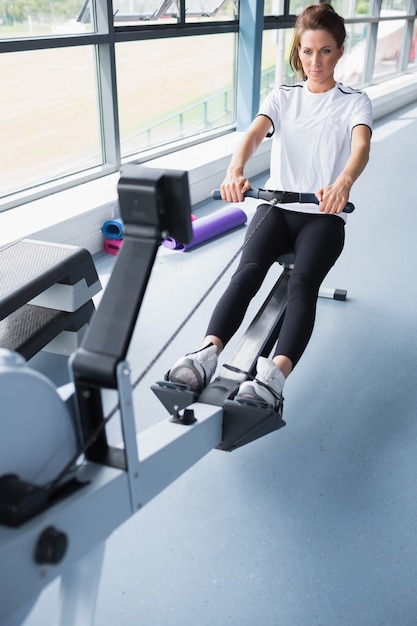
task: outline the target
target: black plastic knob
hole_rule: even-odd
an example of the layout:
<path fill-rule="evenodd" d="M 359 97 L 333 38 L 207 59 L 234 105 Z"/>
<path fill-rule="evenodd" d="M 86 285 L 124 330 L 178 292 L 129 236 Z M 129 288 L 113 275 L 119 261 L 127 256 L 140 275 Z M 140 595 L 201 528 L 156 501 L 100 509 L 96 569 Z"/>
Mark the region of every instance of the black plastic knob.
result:
<path fill-rule="evenodd" d="M 36 546 L 34 558 L 36 563 L 41 565 L 45 564 L 56 565 L 63 559 L 67 549 L 68 543 L 67 535 L 63 532 L 51 526 L 43 531 L 39 538 Z"/>

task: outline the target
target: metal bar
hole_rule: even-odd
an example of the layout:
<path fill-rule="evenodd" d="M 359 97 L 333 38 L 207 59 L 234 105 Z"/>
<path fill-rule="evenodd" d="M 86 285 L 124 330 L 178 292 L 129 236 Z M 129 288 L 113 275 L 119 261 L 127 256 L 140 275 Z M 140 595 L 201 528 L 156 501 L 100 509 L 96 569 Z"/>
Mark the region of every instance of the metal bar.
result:
<path fill-rule="evenodd" d="M 142 506 L 146 504 L 221 442 L 222 434 L 223 408 L 202 403 L 196 403 L 189 406 L 188 410 L 193 411 L 196 421 L 191 425 L 184 425 L 172 422 L 168 419 L 139 434 L 137 438 L 139 453 L 139 480 L 135 483 L 137 487 L 137 507 Z"/>
<path fill-rule="evenodd" d="M 228 364 L 249 372 L 254 373 L 256 369 L 256 364 L 258 356 L 268 356 L 274 345 L 278 337 L 280 327 L 285 313 L 287 300 L 286 296 L 288 283 L 291 271 L 290 269 L 284 269 L 275 285 L 272 289 L 269 295 L 239 342 L 233 353 L 227 362 Z M 235 377 L 231 371 L 223 367 L 220 372 L 220 377 L 231 378 Z"/>
<path fill-rule="evenodd" d="M 240 5 L 238 61 L 237 92 L 237 130 L 245 130 L 253 120 L 259 108 L 261 66 L 264 2 L 255 0 L 241 0 Z"/>
<path fill-rule="evenodd" d="M 131 475 L 129 466 L 127 472 L 86 462 L 75 473 L 76 478 L 86 485 L 18 528 L 0 527 L 0 579 L 2 583 L 2 601 L 0 605 L 0 623 L 4 623 L 14 615 L 18 614 L 22 607 L 31 605 L 46 586 L 58 577 L 69 572 L 70 579 L 63 579 L 64 587 L 60 593 L 72 595 L 78 593 L 84 556 L 97 549 L 100 553 L 103 542 L 136 511 L 151 500 L 221 442 L 223 409 L 215 406 L 200 404 L 190 406 L 194 413 L 197 421 L 190 426 L 175 424 L 168 420 L 159 423 L 137 436 L 140 456 L 139 476 Z M 48 527 L 53 527 L 68 538 L 67 550 L 58 562 L 52 564 L 35 562 L 34 555 L 41 533 Z M 71 586 L 65 591 L 66 581 Z M 99 558 L 95 564 L 99 567 Z M 132 508 L 132 492 L 134 503 Z"/>

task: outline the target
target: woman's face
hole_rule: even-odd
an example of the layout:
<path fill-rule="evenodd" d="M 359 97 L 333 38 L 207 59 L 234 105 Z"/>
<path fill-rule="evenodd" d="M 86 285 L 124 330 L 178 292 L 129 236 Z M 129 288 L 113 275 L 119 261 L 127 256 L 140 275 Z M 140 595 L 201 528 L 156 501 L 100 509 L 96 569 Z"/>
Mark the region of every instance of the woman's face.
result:
<path fill-rule="evenodd" d="M 299 57 L 305 74 L 307 78 L 307 84 L 310 91 L 318 93 L 326 91 L 334 87 L 335 83 L 334 76 L 334 70 L 338 61 L 343 54 L 344 49 L 343 46 L 338 48 L 337 43 L 332 34 L 325 30 L 307 30 L 300 36 Z"/>

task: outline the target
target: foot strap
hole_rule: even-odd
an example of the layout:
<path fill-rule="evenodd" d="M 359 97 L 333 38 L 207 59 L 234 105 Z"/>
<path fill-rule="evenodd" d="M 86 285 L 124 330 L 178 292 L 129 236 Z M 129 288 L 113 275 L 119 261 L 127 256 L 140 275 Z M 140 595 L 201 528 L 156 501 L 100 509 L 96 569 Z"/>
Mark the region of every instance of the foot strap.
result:
<path fill-rule="evenodd" d="M 227 364 L 223 364 L 224 368 L 234 372 L 235 373 L 241 374 L 245 375 L 247 381 L 248 380 L 253 381 L 257 383 L 261 386 L 267 389 L 274 397 L 281 404 L 283 400 L 282 394 L 278 394 L 272 387 L 257 378 L 248 372 L 234 366 Z"/>

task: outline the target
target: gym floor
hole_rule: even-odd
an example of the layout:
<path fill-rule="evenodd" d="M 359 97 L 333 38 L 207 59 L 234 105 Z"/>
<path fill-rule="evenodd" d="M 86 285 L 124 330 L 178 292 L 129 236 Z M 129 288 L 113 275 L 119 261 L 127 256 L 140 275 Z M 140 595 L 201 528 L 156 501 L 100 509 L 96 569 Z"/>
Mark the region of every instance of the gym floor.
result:
<path fill-rule="evenodd" d="M 215 449 L 113 534 L 107 544 L 96 615 L 96 626 L 353 626 L 415 626 L 417 622 L 417 528 L 417 331 L 416 176 L 417 108 L 414 104 L 375 124 L 370 164 L 354 188 L 351 198 L 357 211 L 348 218 L 346 248 L 323 285 L 347 289 L 347 302 L 319 298 L 316 326 L 306 353 L 286 384 L 284 411 L 286 427 L 229 454 Z M 243 228 L 184 254 L 160 248 L 129 354 L 134 380 L 141 373 L 222 270 L 242 242 Z M 210 313 L 230 277 L 231 269 L 215 288 L 134 391 L 138 431 L 169 417 L 150 389 L 180 355 L 198 348 Z M 47 626 L 58 607 L 58 586 L 56 582 L 44 592 L 24 626 Z M 41 353 L 30 362 L 60 384 L 68 379 L 64 359 Z M 115 259 L 103 253 L 97 257 L 97 267 L 105 286 Z M 248 323 L 280 272 L 277 265 L 248 313 Z M 197 217 L 222 206 L 211 202 L 194 209 Z M 256 203 L 247 200 L 242 206 L 251 217 Z M 236 342 L 231 342 L 219 361 L 223 364 Z M 110 430 L 109 437 L 118 439 L 117 423 Z"/>

